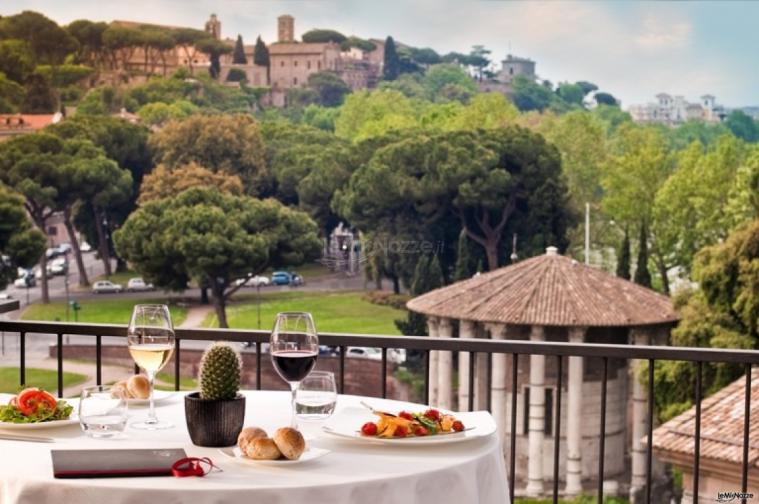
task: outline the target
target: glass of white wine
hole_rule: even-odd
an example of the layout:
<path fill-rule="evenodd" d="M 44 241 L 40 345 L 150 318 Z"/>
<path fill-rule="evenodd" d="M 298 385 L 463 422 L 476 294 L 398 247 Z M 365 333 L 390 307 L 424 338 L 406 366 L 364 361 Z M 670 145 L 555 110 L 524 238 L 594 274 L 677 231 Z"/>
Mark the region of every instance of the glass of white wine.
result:
<path fill-rule="evenodd" d="M 175 336 L 168 307 L 164 305 L 135 305 L 128 329 L 128 345 L 129 351 L 136 364 L 146 371 L 150 385 L 149 409 L 148 418 L 142 421 L 130 424 L 130 426 L 137 429 L 154 430 L 164 429 L 174 427 L 170 422 L 158 420 L 155 413 L 154 400 L 154 382 L 156 373 L 162 369 L 172 356 L 175 346 Z"/>

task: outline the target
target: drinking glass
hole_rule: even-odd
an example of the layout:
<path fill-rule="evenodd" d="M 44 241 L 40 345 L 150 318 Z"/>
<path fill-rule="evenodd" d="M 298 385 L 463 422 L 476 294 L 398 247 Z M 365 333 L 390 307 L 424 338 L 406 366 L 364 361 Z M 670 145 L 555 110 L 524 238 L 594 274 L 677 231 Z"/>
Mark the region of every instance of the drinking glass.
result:
<path fill-rule="evenodd" d="M 82 391 L 78 407 L 78 414 L 82 430 L 89 436 L 96 438 L 106 438 L 119 435 L 124 431 L 127 420 L 127 401 L 122 395 L 113 393 L 113 387 L 104 385 L 85 387 Z"/>
<path fill-rule="evenodd" d="M 310 421 L 323 421 L 330 417 L 334 412 L 337 399 L 337 389 L 333 372 L 319 371 L 314 371 L 300 382 L 296 392 L 295 407 L 296 415 L 299 420 Z"/>
<path fill-rule="evenodd" d="M 270 352 L 273 365 L 280 377 L 289 383 L 291 390 L 291 426 L 296 429 L 297 425 L 295 413 L 295 406 L 296 392 L 298 385 L 314 368 L 318 354 L 318 338 L 314 322 L 310 313 L 300 312 L 285 312 L 277 315 L 270 339 Z"/>
<path fill-rule="evenodd" d="M 174 426 L 170 423 L 156 418 L 154 403 L 154 383 L 156 373 L 162 369 L 171 357 L 175 347 L 175 336 L 168 307 L 164 305 L 135 305 L 128 329 L 128 343 L 129 351 L 136 364 L 145 370 L 150 384 L 149 409 L 148 418 L 142 421 L 130 424 L 132 428 L 151 430 L 166 429 Z"/>

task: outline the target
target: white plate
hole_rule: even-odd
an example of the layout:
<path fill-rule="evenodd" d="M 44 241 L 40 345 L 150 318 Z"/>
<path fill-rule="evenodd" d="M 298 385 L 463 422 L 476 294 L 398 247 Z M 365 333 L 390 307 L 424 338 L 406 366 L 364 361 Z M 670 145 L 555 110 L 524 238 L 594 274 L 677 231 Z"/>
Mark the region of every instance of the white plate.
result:
<path fill-rule="evenodd" d="M 218 449 L 226 457 L 233 459 L 242 464 L 249 465 L 256 465 L 260 464 L 274 466 L 288 466 L 300 464 L 312 461 L 331 453 L 331 450 L 313 447 L 307 447 L 306 451 L 302 454 L 300 458 L 296 460 L 281 459 L 275 460 L 257 460 L 246 457 L 242 452 L 238 446 Z"/>
<path fill-rule="evenodd" d="M 450 434 L 443 434 L 419 437 L 397 438 L 384 438 L 362 435 L 360 429 L 363 424 L 370 421 L 376 421 L 378 417 L 370 412 L 365 408 L 355 407 L 346 407 L 336 413 L 323 428 L 324 432 L 333 436 L 348 440 L 369 443 L 392 445 L 408 445 L 412 446 L 445 444 L 462 442 L 480 438 L 494 434 L 496 430 L 496 423 L 488 411 L 467 412 L 453 413 L 456 418 L 462 421 L 466 428 L 464 431 Z"/>
<path fill-rule="evenodd" d="M 176 392 L 171 391 L 155 390 L 154 393 L 154 399 L 155 405 L 166 401 L 170 399 L 176 395 Z M 149 399 L 141 399 L 131 398 L 127 400 L 128 405 L 132 406 L 149 405 Z"/>
<path fill-rule="evenodd" d="M 57 428 L 73 425 L 79 425 L 78 419 L 74 417 L 73 412 L 72 415 L 69 419 L 34 423 L 20 423 L 0 422 L 0 431 L 21 430 L 37 430 Z"/>
<path fill-rule="evenodd" d="M 57 428 L 73 425 L 79 425 L 79 421 L 76 412 L 78 403 L 76 399 L 72 400 L 66 399 L 67 403 L 74 408 L 69 419 L 34 423 L 22 423 L 0 422 L 0 431 L 8 431 L 12 430 L 16 431 L 21 430 L 39 430 Z M 5 406 L 14 395 L 8 394 L 0 394 L 0 403 Z"/>

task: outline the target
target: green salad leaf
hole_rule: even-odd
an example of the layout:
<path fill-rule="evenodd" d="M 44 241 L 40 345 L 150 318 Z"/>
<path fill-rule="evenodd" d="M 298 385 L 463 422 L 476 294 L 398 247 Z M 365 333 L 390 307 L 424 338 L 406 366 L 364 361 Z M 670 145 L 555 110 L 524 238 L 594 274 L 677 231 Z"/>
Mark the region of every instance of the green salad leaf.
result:
<path fill-rule="evenodd" d="M 63 400 L 58 400 L 55 410 L 46 410 L 40 409 L 36 414 L 28 416 L 24 415 L 15 405 L 6 405 L 0 406 L 0 422 L 14 423 L 18 424 L 25 423 L 38 423 L 42 422 L 68 419 L 73 411 L 73 407 Z"/>

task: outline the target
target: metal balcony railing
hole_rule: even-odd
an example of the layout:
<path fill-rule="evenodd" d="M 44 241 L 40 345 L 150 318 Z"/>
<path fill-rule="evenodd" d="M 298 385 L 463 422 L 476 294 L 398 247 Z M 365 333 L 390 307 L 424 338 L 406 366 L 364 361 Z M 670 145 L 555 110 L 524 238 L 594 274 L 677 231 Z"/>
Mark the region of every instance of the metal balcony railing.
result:
<path fill-rule="evenodd" d="M 493 354 L 511 354 L 511 383 L 510 454 L 508 478 L 510 494 L 513 500 L 515 479 L 517 393 L 517 371 L 520 356 L 543 355 L 555 358 L 557 366 L 556 402 L 557 410 L 552 431 L 555 440 L 553 458 L 553 503 L 559 502 L 559 467 L 561 420 L 562 369 L 565 357 L 580 357 L 601 359 L 603 363 L 600 421 L 599 470 L 597 493 L 599 503 L 603 502 L 604 449 L 608 371 L 609 359 L 648 361 L 648 381 L 647 439 L 652 440 L 654 403 L 654 362 L 661 360 L 694 362 L 696 366 L 695 405 L 695 444 L 693 464 L 693 501 L 698 502 L 699 480 L 702 385 L 703 363 L 728 363 L 744 365 L 746 378 L 742 456 L 742 492 L 746 494 L 748 485 L 751 370 L 753 365 L 759 365 L 759 351 L 704 348 L 631 345 L 450 338 L 408 337 L 326 333 L 319 333 L 319 343 L 339 348 L 338 390 L 343 393 L 345 385 L 345 358 L 348 347 L 373 347 L 381 349 L 382 363 L 381 397 L 387 397 L 387 374 L 388 348 L 424 351 L 424 402 L 428 402 L 430 387 L 430 351 L 443 351 L 469 353 L 468 410 L 474 409 L 474 365 L 477 354 L 488 354 L 487 374 L 488 390 L 492 379 L 491 358 Z M 19 334 L 19 384 L 24 385 L 26 381 L 26 338 L 42 335 L 57 335 L 57 378 L 59 395 L 63 394 L 63 359 L 64 335 L 94 336 L 96 353 L 95 367 L 97 385 L 102 383 L 102 337 L 126 337 L 127 326 L 117 325 L 0 320 L 0 331 Z M 261 366 L 262 344 L 269 342 L 269 331 L 226 329 L 176 329 L 175 367 L 173 371 L 176 391 L 180 386 L 180 364 L 181 342 L 193 340 L 206 341 L 220 340 L 254 343 L 256 348 L 256 389 L 261 390 Z M 646 504 L 652 504 L 652 443 L 648 441 L 646 457 Z"/>

